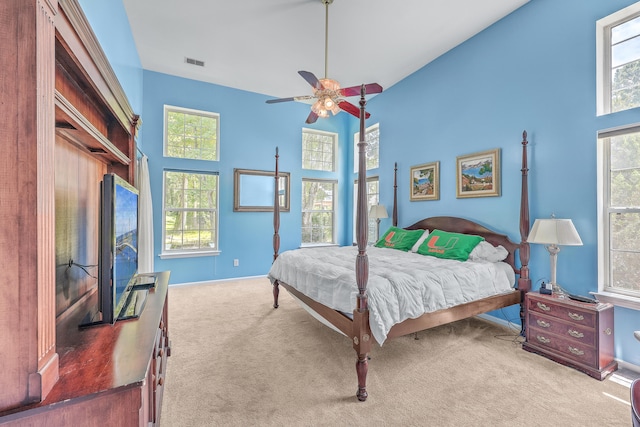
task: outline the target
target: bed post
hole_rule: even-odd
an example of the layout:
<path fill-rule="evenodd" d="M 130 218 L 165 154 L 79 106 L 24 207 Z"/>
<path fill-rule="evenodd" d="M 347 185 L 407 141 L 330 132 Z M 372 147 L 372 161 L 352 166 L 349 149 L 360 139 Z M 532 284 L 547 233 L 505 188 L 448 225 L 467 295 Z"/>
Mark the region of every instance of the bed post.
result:
<path fill-rule="evenodd" d="M 365 85 L 362 85 L 360 103 L 360 129 L 358 147 L 358 191 L 356 225 L 356 237 L 358 249 L 358 254 L 356 258 L 356 281 L 358 288 L 357 305 L 354 311 L 352 339 L 354 348 L 357 354 L 356 370 L 358 381 L 357 399 L 364 402 L 368 396 L 366 389 L 366 380 L 368 369 L 368 357 L 371 347 L 371 338 L 369 334 L 369 322 L 368 299 L 366 290 L 369 271 L 368 257 L 366 251 L 368 236 L 368 222 L 366 180 L 366 166 L 365 153 L 367 144 L 365 138 L 365 107 L 366 103 L 365 96 L 366 92 Z"/>
<path fill-rule="evenodd" d="M 397 162 L 395 162 L 394 167 L 394 185 L 393 200 L 392 225 L 396 227 L 398 223 L 397 202 Z"/>
<path fill-rule="evenodd" d="M 279 183 L 279 160 L 278 147 L 276 147 L 275 158 L 275 170 L 274 175 L 275 183 L 274 188 L 273 225 L 274 227 L 273 244 L 274 253 L 273 258 L 274 262 L 278 256 L 280 243 L 279 228 L 280 222 Z M 276 279 L 273 284 L 273 294 L 274 302 L 273 307 L 278 309 L 279 283 Z"/>
<path fill-rule="evenodd" d="M 528 265 L 530 256 L 530 248 L 527 240 L 528 238 L 530 224 L 528 194 L 528 174 L 527 147 L 528 143 L 526 130 L 523 131 L 522 150 L 522 181 L 521 198 L 520 221 L 520 227 L 521 241 L 519 251 L 520 262 L 521 264 L 518 282 L 518 288 L 521 293 L 520 315 L 521 325 L 521 335 L 524 335 L 526 330 L 525 325 L 526 319 L 525 315 L 524 298 L 525 294 L 531 289 L 531 280 L 529 277 L 529 269 Z"/>

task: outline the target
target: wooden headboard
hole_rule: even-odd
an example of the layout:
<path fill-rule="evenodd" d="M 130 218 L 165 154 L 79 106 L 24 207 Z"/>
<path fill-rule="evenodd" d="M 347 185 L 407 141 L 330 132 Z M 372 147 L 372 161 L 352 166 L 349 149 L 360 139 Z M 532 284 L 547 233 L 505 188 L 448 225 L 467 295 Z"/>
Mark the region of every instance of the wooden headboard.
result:
<path fill-rule="evenodd" d="M 501 245 L 510 253 L 505 260 L 514 270 L 516 274 L 520 274 L 520 270 L 515 266 L 515 251 L 520 248 L 520 244 L 516 243 L 509 239 L 506 235 L 498 233 L 472 221 L 456 217 L 442 216 L 426 218 L 404 228 L 408 230 L 425 229 L 431 230 L 438 229 L 443 231 L 477 235 L 483 237 L 488 242 L 495 246 Z"/>

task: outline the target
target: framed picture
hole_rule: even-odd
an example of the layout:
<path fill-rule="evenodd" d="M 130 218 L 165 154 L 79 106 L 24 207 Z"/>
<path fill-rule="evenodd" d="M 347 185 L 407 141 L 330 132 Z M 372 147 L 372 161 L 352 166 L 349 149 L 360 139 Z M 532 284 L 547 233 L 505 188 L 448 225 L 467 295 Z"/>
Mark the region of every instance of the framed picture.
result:
<path fill-rule="evenodd" d="M 481 197 L 500 196 L 500 149 L 494 149 L 486 151 L 457 157 L 456 192 L 457 198 Z"/>
<path fill-rule="evenodd" d="M 432 162 L 411 167 L 410 172 L 411 184 L 410 197 L 410 201 L 439 200 L 440 189 L 439 174 L 439 162 Z"/>

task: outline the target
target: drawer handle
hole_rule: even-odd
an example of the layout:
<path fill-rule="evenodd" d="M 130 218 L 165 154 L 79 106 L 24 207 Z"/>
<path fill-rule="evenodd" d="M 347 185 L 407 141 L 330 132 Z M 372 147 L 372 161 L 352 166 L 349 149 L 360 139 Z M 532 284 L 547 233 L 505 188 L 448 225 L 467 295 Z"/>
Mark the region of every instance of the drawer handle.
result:
<path fill-rule="evenodd" d="M 578 349 L 570 346 L 568 346 L 569 351 L 575 355 L 582 356 L 584 355 L 584 351 Z"/>
<path fill-rule="evenodd" d="M 541 327 L 545 328 L 549 328 L 551 326 L 550 323 L 547 322 L 543 320 L 538 319 L 537 322 L 537 324 Z"/>
<path fill-rule="evenodd" d="M 605 332 L 606 335 L 611 335 L 612 331 L 611 328 L 606 328 L 604 332 Z"/>
<path fill-rule="evenodd" d="M 536 339 L 542 343 L 547 344 L 551 342 L 551 340 L 543 336 L 537 335 Z"/>
<path fill-rule="evenodd" d="M 580 332 L 575 330 L 569 329 L 568 332 L 568 334 L 575 338 L 583 338 L 584 336 L 584 334 Z"/>
<path fill-rule="evenodd" d="M 577 321 L 581 321 L 584 320 L 584 316 L 580 314 L 569 312 L 568 311 L 568 316 L 572 319 Z"/>
<path fill-rule="evenodd" d="M 546 311 L 550 311 L 551 309 L 550 307 L 543 303 L 539 302 L 537 302 L 537 305 L 541 310 Z"/>

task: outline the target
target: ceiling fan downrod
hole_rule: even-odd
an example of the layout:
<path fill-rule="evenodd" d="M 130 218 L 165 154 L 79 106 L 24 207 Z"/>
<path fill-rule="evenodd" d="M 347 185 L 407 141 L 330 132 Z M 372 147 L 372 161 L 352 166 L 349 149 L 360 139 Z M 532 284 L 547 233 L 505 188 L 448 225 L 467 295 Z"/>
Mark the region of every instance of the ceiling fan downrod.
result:
<path fill-rule="evenodd" d="M 328 36 L 329 14 L 329 5 L 333 3 L 333 0 L 320 0 L 325 6 L 325 63 L 324 78 L 327 79 L 328 73 Z"/>

